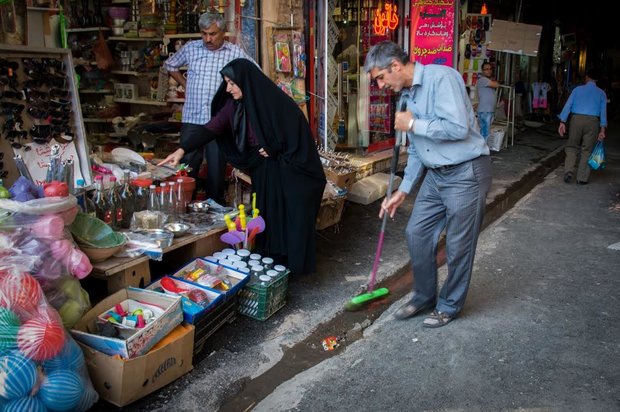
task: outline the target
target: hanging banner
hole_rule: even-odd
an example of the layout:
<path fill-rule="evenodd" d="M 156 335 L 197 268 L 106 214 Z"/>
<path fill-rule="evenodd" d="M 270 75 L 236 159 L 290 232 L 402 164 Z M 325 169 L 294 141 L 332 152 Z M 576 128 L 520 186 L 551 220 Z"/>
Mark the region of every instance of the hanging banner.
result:
<path fill-rule="evenodd" d="M 411 25 L 410 30 L 411 59 L 424 64 L 440 64 L 455 67 L 455 26 L 456 4 L 455 0 L 412 0 L 410 10 Z"/>

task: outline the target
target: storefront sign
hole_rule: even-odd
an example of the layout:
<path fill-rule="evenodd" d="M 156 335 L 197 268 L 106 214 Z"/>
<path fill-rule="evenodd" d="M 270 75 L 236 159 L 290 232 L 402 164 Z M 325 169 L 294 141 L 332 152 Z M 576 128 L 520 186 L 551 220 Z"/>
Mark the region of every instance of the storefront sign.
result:
<path fill-rule="evenodd" d="M 412 0 L 410 10 L 411 22 L 410 31 L 411 59 L 424 64 L 440 64 L 454 67 L 455 35 L 454 36 L 456 4 L 454 0 Z"/>
<path fill-rule="evenodd" d="M 394 31 L 398 25 L 399 21 L 397 6 L 389 3 L 385 3 L 383 11 L 379 6 L 375 12 L 375 17 L 373 23 L 373 30 L 376 35 L 386 35 L 388 29 L 389 30 Z"/>

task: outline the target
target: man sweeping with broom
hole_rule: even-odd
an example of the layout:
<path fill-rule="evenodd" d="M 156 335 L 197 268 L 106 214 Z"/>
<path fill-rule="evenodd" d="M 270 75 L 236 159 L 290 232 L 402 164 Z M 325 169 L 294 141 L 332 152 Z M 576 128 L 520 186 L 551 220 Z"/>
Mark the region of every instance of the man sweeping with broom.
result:
<path fill-rule="evenodd" d="M 409 61 L 408 55 L 395 43 L 386 40 L 373 46 L 366 57 L 365 68 L 378 87 L 401 93 L 399 105 L 407 108 L 396 113 L 394 126 L 396 131 L 405 132 L 409 141 L 408 158 L 403 180 L 396 192 L 383 201 L 379 217 L 387 213 L 392 217 L 419 180 L 426 173 L 416 198 L 413 211 L 405 232 L 414 274 L 413 297 L 394 314 L 397 319 L 407 319 L 429 309 L 433 310 L 423 322 L 423 326 L 432 328 L 441 327 L 455 318 L 463 307 L 470 282 L 477 241 L 484 215 L 486 195 L 491 185 L 491 164 L 488 147 L 477 129 L 475 116 L 461 76 L 457 71 L 447 66 L 422 64 Z M 436 255 L 440 236 L 445 228 L 448 276 L 438 293 Z"/>

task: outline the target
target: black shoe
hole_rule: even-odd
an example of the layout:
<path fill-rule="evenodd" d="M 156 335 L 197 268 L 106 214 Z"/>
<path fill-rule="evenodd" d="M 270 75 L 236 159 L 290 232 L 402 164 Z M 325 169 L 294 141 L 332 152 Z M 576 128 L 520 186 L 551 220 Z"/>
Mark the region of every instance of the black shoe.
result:
<path fill-rule="evenodd" d="M 589 183 L 586 181 L 579 181 L 578 179 L 577 184 L 581 185 L 585 185 Z"/>
<path fill-rule="evenodd" d="M 571 172 L 567 172 L 565 173 L 564 174 L 563 179 L 565 183 L 570 183 L 572 179 L 573 175 L 573 173 Z"/>
<path fill-rule="evenodd" d="M 395 318 L 401 320 L 407 319 L 414 316 L 419 313 L 434 307 L 436 303 L 434 300 L 422 305 L 414 305 L 411 301 L 404 305 L 395 312 L 394 315 Z"/>

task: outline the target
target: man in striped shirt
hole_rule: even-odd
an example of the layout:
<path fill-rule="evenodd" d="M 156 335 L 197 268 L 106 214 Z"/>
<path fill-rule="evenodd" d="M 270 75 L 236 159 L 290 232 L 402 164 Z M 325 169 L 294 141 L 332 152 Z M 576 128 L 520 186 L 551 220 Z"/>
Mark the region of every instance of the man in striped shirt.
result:
<path fill-rule="evenodd" d="M 246 58 L 252 60 L 241 48 L 225 40 L 226 23 L 222 14 L 208 12 L 201 15 L 198 23 L 201 35 L 201 40 L 190 41 L 167 60 L 164 65 L 171 77 L 185 88 L 185 101 L 182 114 L 181 143 L 190 140 L 196 135 L 201 135 L 205 133 L 204 125 L 211 119 L 211 101 L 222 81 L 220 70 L 228 63 L 237 58 Z M 226 165 L 226 160 L 220 152 L 216 142 L 212 141 L 206 147 L 204 154 L 207 164 L 206 196 L 224 205 L 224 176 Z M 199 150 L 186 154 L 182 161 L 191 166 L 193 170 L 190 175 L 196 178 L 198 174 L 203 157 L 203 151 Z M 180 71 L 182 67 L 187 67 L 186 78 Z"/>

